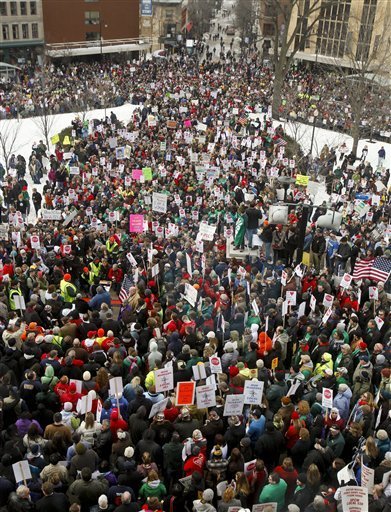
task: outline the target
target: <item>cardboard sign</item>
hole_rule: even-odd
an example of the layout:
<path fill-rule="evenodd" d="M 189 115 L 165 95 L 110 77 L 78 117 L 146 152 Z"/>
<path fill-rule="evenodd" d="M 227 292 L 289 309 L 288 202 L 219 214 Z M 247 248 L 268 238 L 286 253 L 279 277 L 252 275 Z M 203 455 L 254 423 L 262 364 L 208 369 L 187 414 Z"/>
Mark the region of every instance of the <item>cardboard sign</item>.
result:
<path fill-rule="evenodd" d="M 313 312 L 315 311 L 316 307 L 316 300 L 315 296 L 311 295 L 310 302 L 310 307 Z"/>
<path fill-rule="evenodd" d="M 33 235 L 30 239 L 31 244 L 31 248 L 37 250 L 41 249 L 40 248 L 40 241 L 39 236 Z"/>
<path fill-rule="evenodd" d="M 376 316 L 375 319 L 374 319 L 377 326 L 379 330 L 379 332 L 384 324 L 384 321 L 378 316 Z"/>
<path fill-rule="evenodd" d="M 102 403 L 99 399 L 97 403 L 96 416 L 96 420 L 99 424 L 101 420 L 101 415 L 103 407 Z"/>
<path fill-rule="evenodd" d="M 273 370 L 278 367 L 278 363 L 279 363 L 278 357 L 277 357 L 272 360 L 271 369 Z"/>
<path fill-rule="evenodd" d="M 343 512 L 368 512 L 368 489 L 364 487 L 352 486 L 345 486 L 340 489 L 341 493 L 342 504 L 342 508 Z"/>
<path fill-rule="evenodd" d="M 212 241 L 216 230 L 216 226 L 211 226 L 204 222 L 201 222 L 199 231 L 200 237 L 203 241 L 204 240 Z"/>
<path fill-rule="evenodd" d="M 205 385 L 196 387 L 196 401 L 198 409 L 202 409 L 216 406 L 216 402 L 215 387 L 212 385 Z"/>
<path fill-rule="evenodd" d="M 132 233 L 142 233 L 144 229 L 144 216 L 139 214 L 130 214 L 129 219 L 129 231 Z"/>
<path fill-rule="evenodd" d="M 110 390 L 110 395 L 119 398 L 122 396 L 123 390 L 123 384 L 122 377 L 114 377 L 109 380 Z"/>
<path fill-rule="evenodd" d="M 128 252 L 126 256 L 132 267 L 137 267 L 137 262 L 131 252 Z"/>
<path fill-rule="evenodd" d="M 330 408 L 330 410 L 333 406 L 333 390 L 328 388 L 323 388 L 322 391 L 322 406 L 326 408 Z"/>
<path fill-rule="evenodd" d="M 364 464 L 363 460 L 363 456 L 361 456 L 361 486 L 367 488 L 369 494 L 373 494 L 374 481 L 375 471 Z"/>
<path fill-rule="evenodd" d="M 199 363 L 193 366 L 192 365 L 193 376 L 195 380 L 207 379 L 206 378 L 206 373 L 205 364 L 203 363 Z"/>
<path fill-rule="evenodd" d="M 164 367 L 166 368 L 159 369 L 154 371 L 155 379 L 155 387 L 157 393 L 164 392 L 174 389 L 173 368 L 171 367 Z"/>
<path fill-rule="evenodd" d="M 76 387 L 76 392 L 80 394 L 82 393 L 82 380 L 70 379 L 69 384 L 74 383 Z"/>
<path fill-rule="evenodd" d="M 340 283 L 340 287 L 347 289 L 350 287 L 352 279 L 353 279 L 351 275 L 346 273 L 345 273 Z"/>
<path fill-rule="evenodd" d="M 197 301 L 198 294 L 198 290 L 188 283 L 186 283 L 185 286 L 185 295 L 184 297 L 194 308 Z"/>
<path fill-rule="evenodd" d="M 253 405 L 261 405 L 264 385 L 264 381 L 252 380 L 246 380 L 244 387 L 244 404 Z"/>
<path fill-rule="evenodd" d="M 282 286 L 286 286 L 287 282 L 287 278 L 288 276 L 287 272 L 283 271 L 282 270 L 281 279 L 281 284 Z"/>
<path fill-rule="evenodd" d="M 322 323 L 325 324 L 326 324 L 330 317 L 332 313 L 332 309 L 330 308 L 329 308 L 324 315 L 322 319 Z"/>
<path fill-rule="evenodd" d="M 162 412 L 166 409 L 167 404 L 169 400 L 169 397 L 168 397 L 156 403 L 152 406 L 149 416 L 149 419 L 155 416 L 157 413 Z"/>
<path fill-rule="evenodd" d="M 222 367 L 221 360 L 220 358 L 216 356 L 213 356 L 209 358 L 210 368 L 212 374 L 222 373 Z"/>
<path fill-rule="evenodd" d="M 196 383 L 191 381 L 187 382 L 178 382 L 177 386 L 176 399 L 176 406 L 186 406 L 194 404 L 194 399 L 195 389 Z"/>
<path fill-rule="evenodd" d="M 227 395 L 226 398 L 223 415 L 226 416 L 239 416 L 241 415 L 243 411 L 244 399 L 244 395 L 242 394 L 237 394 L 235 395 Z"/>

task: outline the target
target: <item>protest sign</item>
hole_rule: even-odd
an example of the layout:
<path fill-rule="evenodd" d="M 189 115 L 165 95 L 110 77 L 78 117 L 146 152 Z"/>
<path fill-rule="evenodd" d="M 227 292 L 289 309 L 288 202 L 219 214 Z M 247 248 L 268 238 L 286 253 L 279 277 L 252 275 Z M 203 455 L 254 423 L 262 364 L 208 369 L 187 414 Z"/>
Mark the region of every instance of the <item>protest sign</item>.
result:
<path fill-rule="evenodd" d="M 70 379 L 69 384 L 74 383 L 76 387 L 76 392 L 80 394 L 82 393 L 82 380 Z"/>
<path fill-rule="evenodd" d="M 261 405 L 262 401 L 262 397 L 264 385 L 264 381 L 252 380 L 246 380 L 244 387 L 244 404 L 253 405 Z"/>
<path fill-rule="evenodd" d="M 206 240 L 210 241 L 213 240 L 214 234 L 216 230 L 216 226 L 211 226 L 204 222 L 201 222 L 200 225 L 199 231 L 200 237 L 202 240 Z"/>
<path fill-rule="evenodd" d="M 165 410 L 168 402 L 169 400 L 169 398 L 168 397 L 154 404 L 153 404 L 149 415 L 149 419 L 155 416 L 156 414 Z"/>
<path fill-rule="evenodd" d="M 221 360 L 220 358 L 216 356 L 213 356 L 209 358 L 210 368 L 212 374 L 222 373 L 222 369 Z"/>
<path fill-rule="evenodd" d="M 167 200 L 168 196 L 165 194 L 161 193 L 153 192 L 152 197 L 152 210 L 159 213 L 166 213 L 167 211 Z"/>
<path fill-rule="evenodd" d="M 241 415 L 243 411 L 244 399 L 244 395 L 242 394 L 238 394 L 234 395 L 227 395 L 226 398 L 223 415 L 226 416 Z"/>
<path fill-rule="evenodd" d="M 277 502 L 267 502 L 269 503 L 258 504 L 254 504 L 252 507 L 252 512 L 277 512 L 278 508 L 277 507 Z"/>
<path fill-rule="evenodd" d="M 164 367 L 166 368 L 159 369 L 154 371 L 155 379 L 155 387 L 157 393 L 164 392 L 168 391 L 174 388 L 173 371 L 173 367 Z"/>
<path fill-rule="evenodd" d="M 122 377 L 114 377 L 109 380 L 110 390 L 110 395 L 119 398 L 122 396 L 123 390 L 123 384 Z"/>
<path fill-rule="evenodd" d="M 361 486 L 367 488 L 369 494 L 373 494 L 374 481 L 375 473 L 374 469 L 371 468 L 365 465 L 364 462 L 363 456 L 361 456 Z"/>
<path fill-rule="evenodd" d="M 32 479 L 32 477 L 28 461 L 26 460 L 22 460 L 12 464 L 12 467 L 16 483 L 20 483 L 23 482 L 26 486 L 26 481 Z"/>
<path fill-rule="evenodd" d="M 328 388 L 323 388 L 322 391 L 322 406 L 326 408 L 332 408 L 333 406 L 333 390 Z"/>
<path fill-rule="evenodd" d="M 216 405 L 215 387 L 212 385 L 205 385 L 196 387 L 196 399 L 197 407 L 200 409 L 217 406 Z"/>
<path fill-rule="evenodd" d="M 129 219 L 129 231 L 132 233 L 142 233 L 144 230 L 144 216 L 139 214 L 130 214 Z"/>
<path fill-rule="evenodd" d="M 345 273 L 342 278 L 342 279 L 340 283 L 340 287 L 344 288 L 346 289 L 350 287 L 352 279 L 353 279 L 351 275 L 346 273 Z"/>
<path fill-rule="evenodd" d="M 181 406 L 194 405 L 194 399 L 195 389 L 196 383 L 192 381 L 178 382 L 177 386 L 176 399 L 176 405 Z"/>
<path fill-rule="evenodd" d="M 198 294 L 198 290 L 191 285 L 187 283 L 185 285 L 185 298 L 194 308 L 197 301 Z"/>
<path fill-rule="evenodd" d="M 195 380 L 207 379 L 206 378 L 206 373 L 205 364 L 200 362 L 195 365 L 192 366 L 193 376 Z"/>
<path fill-rule="evenodd" d="M 286 293 L 286 297 L 287 305 L 290 306 L 294 306 L 296 305 L 297 293 L 296 291 L 287 291 Z"/>
<path fill-rule="evenodd" d="M 346 486 L 341 488 L 342 508 L 343 512 L 368 512 L 368 489 L 364 487 L 350 486 Z"/>
<path fill-rule="evenodd" d="M 251 475 L 254 470 L 255 470 L 256 466 L 257 459 L 254 459 L 244 464 L 244 472 L 246 475 L 247 476 Z"/>

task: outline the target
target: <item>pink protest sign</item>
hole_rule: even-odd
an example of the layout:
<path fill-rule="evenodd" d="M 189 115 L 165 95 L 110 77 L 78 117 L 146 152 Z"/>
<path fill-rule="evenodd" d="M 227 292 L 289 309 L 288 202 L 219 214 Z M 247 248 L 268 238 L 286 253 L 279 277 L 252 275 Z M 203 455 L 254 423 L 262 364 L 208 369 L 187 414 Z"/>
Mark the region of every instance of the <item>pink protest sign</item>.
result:
<path fill-rule="evenodd" d="M 132 172 L 132 179 L 136 180 L 140 180 L 140 177 L 143 176 L 143 173 L 141 169 L 133 169 Z"/>
<path fill-rule="evenodd" d="M 139 233 L 143 232 L 144 222 L 144 217 L 143 215 L 135 214 L 131 214 L 129 218 L 129 231 L 132 233 Z"/>
<path fill-rule="evenodd" d="M 187 128 L 191 128 L 192 126 L 191 120 L 188 119 L 184 121 L 184 126 Z"/>

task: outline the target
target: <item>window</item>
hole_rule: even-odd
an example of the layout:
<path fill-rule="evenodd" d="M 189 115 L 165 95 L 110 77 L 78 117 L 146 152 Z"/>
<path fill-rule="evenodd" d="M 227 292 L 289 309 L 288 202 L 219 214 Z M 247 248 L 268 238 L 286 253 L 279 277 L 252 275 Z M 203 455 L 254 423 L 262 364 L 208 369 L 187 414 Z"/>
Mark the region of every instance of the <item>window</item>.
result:
<path fill-rule="evenodd" d="M 9 40 L 9 26 L 7 25 L 2 25 L 2 34 L 3 40 Z"/>
<path fill-rule="evenodd" d="M 94 3 L 100 1 L 98 0 L 83 0 L 87 3 Z"/>
<path fill-rule="evenodd" d="M 12 27 L 12 31 L 13 39 L 15 40 L 19 39 L 19 25 L 15 24 L 13 24 Z"/>
<path fill-rule="evenodd" d="M 86 25 L 95 24 L 99 24 L 100 20 L 100 15 L 99 11 L 86 11 L 85 14 L 85 23 Z"/>
<path fill-rule="evenodd" d="M 29 25 L 27 23 L 23 23 L 25 24 L 22 24 L 22 38 L 25 39 L 29 39 Z"/>
<path fill-rule="evenodd" d="M 86 41 L 98 41 L 100 40 L 100 36 L 99 32 L 86 32 Z"/>
<path fill-rule="evenodd" d="M 7 14 L 7 3 L 3 1 L 1 1 L 0 4 L 0 15 L 2 16 L 6 16 Z"/>
<path fill-rule="evenodd" d="M 37 5 L 36 1 L 31 1 L 30 4 L 30 14 L 33 15 L 37 15 Z"/>
<path fill-rule="evenodd" d="M 10 4 L 10 12 L 12 16 L 16 16 L 17 14 L 17 2 L 13 1 Z"/>
<path fill-rule="evenodd" d="M 22 1 L 21 3 L 20 1 L 20 11 L 21 15 L 27 15 L 27 3 L 26 1 Z"/>
<path fill-rule="evenodd" d="M 31 28 L 32 26 L 32 38 L 34 39 L 38 39 L 39 37 L 38 23 L 32 23 Z"/>
<path fill-rule="evenodd" d="M 341 58 L 345 55 L 347 42 L 347 31 L 349 19 L 351 3 L 351 0 L 340 0 L 336 3 L 322 6 L 321 17 L 318 25 L 316 47 L 318 52 L 324 55 Z"/>

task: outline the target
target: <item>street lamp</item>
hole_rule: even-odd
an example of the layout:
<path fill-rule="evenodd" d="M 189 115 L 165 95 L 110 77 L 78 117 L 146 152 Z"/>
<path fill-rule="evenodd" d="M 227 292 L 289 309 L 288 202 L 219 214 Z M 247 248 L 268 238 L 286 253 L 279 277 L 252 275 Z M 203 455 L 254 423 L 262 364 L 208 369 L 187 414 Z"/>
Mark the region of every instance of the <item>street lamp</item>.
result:
<path fill-rule="evenodd" d="M 316 119 L 319 114 L 318 110 L 316 108 L 313 113 L 313 124 L 312 133 L 310 151 L 311 156 L 312 154 L 313 146 L 315 131 L 316 123 Z"/>
<path fill-rule="evenodd" d="M 103 59 L 103 41 L 102 28 L 108 28 L 108 25 L 104 23 L 102 27 L 102 21 L 100 17 L 99 20 L 99 28 L 100 46 L 100 57 L 102 61 Z"/>

